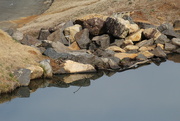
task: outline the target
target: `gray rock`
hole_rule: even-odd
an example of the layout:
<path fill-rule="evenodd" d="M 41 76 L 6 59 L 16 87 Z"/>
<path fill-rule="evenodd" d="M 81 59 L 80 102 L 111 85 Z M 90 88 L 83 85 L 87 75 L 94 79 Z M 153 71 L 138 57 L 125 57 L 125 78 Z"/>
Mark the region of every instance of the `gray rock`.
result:
<path fill-rule="evenodd" d="M 153 28 L 146 28 L 148 29 L 144 29 L 143 34 L 147 39 L 152 39 L 152 38 L 156 40 L 161 34 L 158 30 L 159 29 Z"/>
<path fill-rule="evenodd" d="M 152 52 L 155 56 L 165 58 L 167 57 L 166 53 L 164 52 L 162 48 L 158 46 L 158 47 L 155 48 Z"/>
<path fill-rule="evenodd" d="M 173 38 L 172 41 L 173 44 L 176 45 L 180 46 L 180 39 L 178 38 Z"/>
<path fill-rule="evenodd" d="M 120 63 L 120 59 L 115 57 L 111 58 L 110 57 L 108 62 L 111 69 L 116 70 L 120 68 L 119 63 Z"/>
<path fill-rule="evenodd" d="M 51 33 L 50 34 L 49 30 L 45 29 L 42 28 L 39 33 L 38 39 L 41 40 L 47 40 L 47 38 Z"/>
<path fill-rule="evenodd" d="M 178 48 L 175 52 L 179 53 L 180 55 L 180 48 Z"/>
<path fill-rule="evenodd" d="M 21 86 L 28 86 L 30 82 L 30 80 L 31 70 L 27 69 L 20 69 L 16 71 L 15 70 L 14 75 L 17 79 Z"/>
<path fill-rule="evenodd" d="M 36 46 L 36 47 L 41 45 L 42 43 L 43 42 L 29 35 L 25 35 L 23 39 L 19 42 L 21 42 L 21 44 L 32 46 Z"/>
<path fill-rule="evenodd" d="M 58 42 L 52 42 L 52 47 L 55 51 L 59 53 L 63 53 L 71 51 L 68 47 L 61 43 L 62 42 L 56 41 Z"/>
<path fill-rule="evenodd" d="M 89 30 L 87 29 L 85 29 L 79 32 L 75 35 L 75 39 L 81 49 L 87 49 L 91 41 L 89 38 Z"/>
<path fill-rule="evenodd" d="M 30 97 L 30 91 L 29 87 L 19 87 L 16 92 L 16 96 L 20 97 L 21 98 L 26 98 Z"/>
<path fill-rule="evenodd" d="M 40 66 L 43 68 L 44 72 L 44 77 L 51 78 L 52 78 L 53 74 L 52 76 L 53 73 L 52 68 L 50 64 L 50 60 L 44 60 L 40 62 Z"/>
<path fill-rule="evenodd" d="M 93 41 L 103 49 L 107 49 L 105 48 L 109 47 L 110 43 L 110 38 L 108 34 L 104 34 L 104 35 L 94 37 L 92 40 Z"/>
<path fill-rule="evenodd" d="M 127 15 L 125 15 L 122 17 L 124 20 L 128 20 L 130 23 L 131 24 L 135 24 L 135 23 L 131 17 Z"/>
<path fill-rule="evenodd" d="M 94 56 L 95 55 L 99 57 L 105 57 L 103 58 L 109 57 L 113 57 L 115 53 L 115 52 L 111 50 L 98 49 L 94 52 Z"/>
<path fill-rule="evenodd" d="M 164 44 L 170 42 L 170 41 L 167 37 L 166 35 L 162 34 L 155 40 L 155 42 L 156 44 L 161 43 L 159 44 Z"/>
<path fill-rule="evenodd" d="M 165 24 L 162 24 L 156 28 L 161 32 L 162 32 L 166 30 L 173 30 L 174 29 L 172 24 L 168 23 L 163 23 Z"/>
<path fill-rule="evenodd" d="M 125 38 L 125 37 L 121 35 L 125 32 L 127 33 L 126 36 L 128 33 L 128 29 L 124 26 L 126 25 L 124 25 L 118 21 L 119 20 L 111 17 L 108 17 L 106 20 L 105 25 L 106 23 L 106 27 L 107 33 L 108 33 L 114 36 L 114 37 L 121 38 Z"/>
<path fill-rule="evenodd" d="M 176 38 L 180 38 L 180 34 L 177 33 L 173 30 L 167 29 L 169 30 L 164 30 L 162 33 L 166 35 L 169 39 Z"/>
<path fill-rule="evenodd" d="M 177 46 L 170 43 L 165 43 L 165 50 L 170 51 L 174 51 L 177 47 Z"/>
<path fill-rule="evenodd" d="M 176 30 L 176 28 L 180 28 L 180 20 L 175 20 L 173 24 L 173 26 Z"/>
<path fill-rule="evenodd" d="M 141 22 L 136 22 L 136 23 L 139 27 L 141 29 L 154 28 L 155 28 L 157 27 L 149 23 Z"/>
<path fill-rule="evenodd" d="M 109 45 L 114 46 L 122 47 L 121 46 L 123 45 L 124 41 L 124 39 L 115 39 L 115 41 Z"/>
<path fill-rule="evenodd" d="M 147 57 L 142 54 L 138 54 L 138 57 L 137 55 L 136 59 L 142 61 L 147 60 Z"/>

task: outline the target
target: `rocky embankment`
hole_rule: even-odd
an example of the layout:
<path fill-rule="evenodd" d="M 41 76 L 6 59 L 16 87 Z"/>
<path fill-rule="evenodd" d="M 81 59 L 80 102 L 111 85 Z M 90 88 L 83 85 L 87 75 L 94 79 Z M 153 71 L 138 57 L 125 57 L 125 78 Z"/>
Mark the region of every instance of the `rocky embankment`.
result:
<path fill-rule="evenodd" d="M 21 86 L 28 86 L 31 79 L 41 78 L 44 77 L 51 78 L 53 74 L 65 74 L 84 73 L 88 73 L 97 72 L 100 70 L 121 71 L 137 67 L 141 65 L 153 62 L 157 63 L 162 61 L 166 59 L 168 54 L 173 53 L 180 53 L 180 34 L 174 31 L 174 27 L 180 26 L 180 21 L 178 20 L 172 25 L 168 23 L 163 24 L 158 26 L 141 22 L 134 22 L 129 14 L 123 13 L 119 13 L 112 16 L 97 15 L 97 14 L 87 16 L 63 23 L 61 23 L 55 27 L 47 29 L 42 28 L 39 32 L 38 38 L 35 38 L 29 35 L 24 34 L 16 30 L 12 29 L 7 31 L 13 38 L 22 44 L 25 45 L 31 46 L 38 49 L 42 54 L 48 57 L 46 60 L 40 62 L 40 66 L 34 66 L 23 69 L 18 70 L 13 73 L 17 78 Z"/>

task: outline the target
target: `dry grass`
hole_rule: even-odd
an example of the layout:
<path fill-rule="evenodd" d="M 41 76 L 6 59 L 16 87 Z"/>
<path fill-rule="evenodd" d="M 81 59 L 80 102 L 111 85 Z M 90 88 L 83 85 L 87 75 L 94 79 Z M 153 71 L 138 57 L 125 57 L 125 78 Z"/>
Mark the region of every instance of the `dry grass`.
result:
<path fill-rule="evenodd" d="M 22 45 L 14 40 L 6 33 L 1 30 L 0 31 L 0 93 L 2 92 L 6 92 L 10 90 L 12 90 L 18 86 L 18 82 L 16 80 L 13 75 L 13 71 L 19 68 L 24 68 L 30 65 L 38 65 L 38 61 L 39 61 L 43 58 L 40 52 L 37 50 L 31 47 Z"/>

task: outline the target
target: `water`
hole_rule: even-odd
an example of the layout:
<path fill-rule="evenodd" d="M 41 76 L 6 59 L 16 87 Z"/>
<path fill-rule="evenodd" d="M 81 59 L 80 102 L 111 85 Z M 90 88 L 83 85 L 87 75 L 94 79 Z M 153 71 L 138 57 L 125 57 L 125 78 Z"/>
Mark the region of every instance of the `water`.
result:
<path fill-rule="evenodd" d="M 44 4 L 45 1 L 48 1 L 46 0 L 0 0 L 0 21 L 5 21 L 9 20 L 18 19 L 20 17 L 24 17 L 40 14 L 46 10 L 49 6 L 49 4 Z"/>
<path fill-rule="evenodd" d="M 65 85 L 60 88 L 54 87 L 52 81 L 50 87 L 42 88 L 37 89 L 37 87 L 31 90 L 36 91 L 31 94 L 29 98 L 17 98 L 13 99 L 9 102 L 6 102 L 0 105 L 0 116 L 2 121 L 55 121 L 59 120 L 66 121 L 180 121 L 180 73 L 180 64 L 171 61 L 167 61 L 159 66 L 153 64 L 146 66 L 140 68 L 135 70 L 130 70 L 112 75 L 111 77 L 105 76 L 105 75 L 98 79 L 92 80 L 86 84 L 81 86 L 81 88 L 72 85 L 77 85 L 81 82 L 72 83 L 69 85 Z M 47 82 L 43 85 L 48 85 Z"/>

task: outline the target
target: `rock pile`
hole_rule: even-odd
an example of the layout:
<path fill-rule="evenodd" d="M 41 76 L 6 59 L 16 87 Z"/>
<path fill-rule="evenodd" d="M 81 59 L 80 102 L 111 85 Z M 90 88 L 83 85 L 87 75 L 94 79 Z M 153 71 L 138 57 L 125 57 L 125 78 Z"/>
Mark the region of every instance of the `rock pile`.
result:
<path fill-rule="evenodd" d="M 72 21 L 60 24 L 53 28 L 45 29 L 40 29 L 39 35 L 37 39 L 27 35 L 22 36 L 22 34 L 15 32 L 11 34 L 13 37 L 23 44 L 24 44 L 36 47 L 45 55 L 51 59 L 51 64 L 54 74 L 73 73 L 95 72 L 98 70 L 122 70 L 131 68 L 136 66 L 140 64 L 145 64 L 156 60 L 160 61 L 167 58 L 167 54 L 174 53 L 180 53 L 180 35 L 174 31 L 173 25 L 166 23 L 159 26 L 148 24 L 141 22 L 134 22 L 131 17 L 126 15 L 118 17 L 117 16 L 90 15 L 85 17 Z"/>

